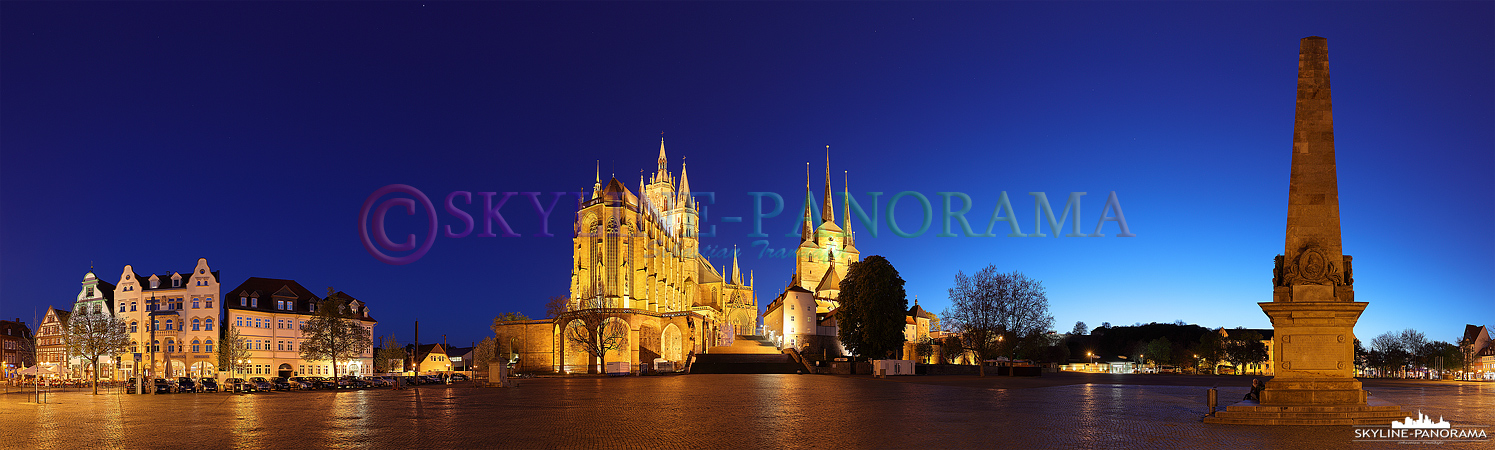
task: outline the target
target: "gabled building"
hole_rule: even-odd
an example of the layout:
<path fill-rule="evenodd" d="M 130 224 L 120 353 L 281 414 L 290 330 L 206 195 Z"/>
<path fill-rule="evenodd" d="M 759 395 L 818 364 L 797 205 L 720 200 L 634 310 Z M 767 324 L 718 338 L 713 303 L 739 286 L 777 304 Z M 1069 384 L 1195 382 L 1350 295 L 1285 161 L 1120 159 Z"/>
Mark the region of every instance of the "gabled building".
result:
<path fill-rule="evenodd" d="M 235 327 L 249 352 L 248 368 L 242 376 L 290 377 L 295 376 L 333 376 L 334 372 L 331 360 L 308 360 L 301 357 L 301 347 L 306 338 L 300 330 L 315 313 L 323 299 L 293 280 L 252 277 L 225 293 L 225 326 Z M 338 361 L 337 375 L 373 375 L 373 328 L 377 324 L 365 303 L 343 292 L 337 292 L 338 306 L 361 322 L 370 337 L 370 344 L 353 359 Z"/>
<path fill-rule="evenodd" d="M 38 365 L 57 368 L 57 373 L 65 375 L 68 356 L 66 349 L 65 337 L 68 317 L 72 314 L 69 310 L 64 310 L 49 306 L 43 317 L 36 333 L 36 361 Z"/>
<path fill-rule="evenodd" d="M 454 370 L 446 348 L 440 344 L 426 344 L 415 347 L 412 353 L 411 370 L 419 375 L 427 375 L 445 373 Z"/>
<path fill-rule="evenodd" d="M 1460 343 L 1461 350 L 1465 352 L 1468 370 L 1466 377 L 1473 379 L 1480 379 L 1495 380 L 1495 346 L 1486 327 L 1468 324 Z"/>
<path fill-rule="evenodd" d="M 98 278 L 91 268 L 84 276 L 78 293 L 73 304 L 73 315 L 85 315 L 90 314 L 116 316 L 114 298 L 115 285 Z M 78 355 L 68 355 L 70 359 L 68 365 L 70 374 L 86 379 L 92 379 L 92 366 Z M 101 358 L 98 365 L 100 372 L 99 377 L 106 380 L 112 379 L 115 374 L 116 360 L 116 355 L 109 355 Z"/>
<path fill-rule="evenodd" d="M 222 319 L 219 272 L 210 267 L 205 258 L 199 258 L 190 271 L 147 275 L 136 272 L 132 266 L 125 265 L 114 291 L 114 306 L 116 316 L 126 322 L 132 345 L 121 354 L 121 378 L 133 377 L 137 369 L 134 353 L 139 353 L 141 357 L 138 369 L 150 378 L 199 377 L 213 377 L 217 370 L 217 360 L 214 351 Z"/>

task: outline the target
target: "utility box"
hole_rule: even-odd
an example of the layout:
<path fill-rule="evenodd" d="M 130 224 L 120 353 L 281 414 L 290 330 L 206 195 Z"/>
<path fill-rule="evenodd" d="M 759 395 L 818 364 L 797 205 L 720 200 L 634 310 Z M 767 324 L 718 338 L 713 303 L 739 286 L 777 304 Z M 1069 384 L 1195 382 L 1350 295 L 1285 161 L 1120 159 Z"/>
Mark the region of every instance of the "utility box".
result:
<path fill-rule="evenodd" d="M 674 361 L 666 360 L 662 358 L 656 358 L 654 361 L 654 371 L 657 373 L 670 373 L 675 372 L 675 366 Z"/>
<path fill-rule="evenodd" d="M 624 361 L 617 362 L 606 362 L 605 373 L 609 375 L 628 375 L 631 371 L 630 362 Z"/>
<path fill-rule="evenodd" d="M 873 371 L 874 375 L 882 376 L 905 375 L 915 375 L 914 361 L 908 360 L 873 360 Z"/>

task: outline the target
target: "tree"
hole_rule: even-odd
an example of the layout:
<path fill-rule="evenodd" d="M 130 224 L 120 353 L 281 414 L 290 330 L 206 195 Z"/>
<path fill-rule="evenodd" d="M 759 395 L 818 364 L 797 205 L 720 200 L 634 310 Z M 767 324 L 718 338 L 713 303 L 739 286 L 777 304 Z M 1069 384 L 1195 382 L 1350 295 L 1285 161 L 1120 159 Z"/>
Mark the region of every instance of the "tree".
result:
<path fill-rule="evenodd" d="M 947 336 L 941 339 L 941 352 L 942 358 L 946 364 L 950 364 L 954 361 L 958 361 L 964 356 L 966 351 L 963 345 L 961 337 L 956 336 Z"/>
<path fill-rule="evenodd" d="M 1400 336 L 1393 332 L 1387 332 L 1378 336 L 1371 341 L 1372 351 L 1368 358 L 1372 364 L 1385 371 L 1394 372 L 1403 368 L 1408 358 L 1408 354 L 1405 350 Z"/>
<path fill-rule="evenodd" d="M 509 313 L 505 313 L 495 317 L 494 322 L 495 326 L 501 322 L 520 321 L 525 321 L 530 320 L 527 316 L 519 312 L 511 312 Z"/>
<path fill-rule="evenodd" d="M 1223 338 L 1218 332 L 1210 332 L 1200 336 L 1199 340 L 1193 348 L 1193 355 L 1195 355 L 1195 362 L 1205 364 L 1209 369 L 1211 374 L 1216 374 L 1215 370 L 1218 363 L 1224 359 L 1225 354 Z"/>
<path fill-rule="evenodd" d="M 1088 334 L 1088 328 L 1086 324 L 1082 321 L 1077 321 L 1074 326 L 1070 334 L 1076 336 L 1084 335 Z"/>
<path fill-rule="evenodd" d="M 369 330 L 364 327 L 362 321 L 356 318 L 347 308 L 347 303 L 333 288 L 328 287 L 328 297 L 319 302 L 315 312 L 302 328 L 303 341 L 301 345 L 300 356 L 304 359 L 313 361 L 328 360 L 332 361 L 334 379 L 338 376 L 339 360 L 348 360 L 363 354 L 364 350 L 371 346 L 371 338 Z"/>
<path fill-rule="evenodd" d="M 565 314 L 569 307 L 569 298 L 566 296 L 551 296 L 546 304 L 546 317 L 552 319 L 559 317 L 564 314 Z"/>
<path fill-rule="evenodd" d="M 563 335 L 565 341 L 578 346 L 598 361 L 601 368 L 605 371 L 606 353 L 621 348 L 625 348 L 628 344 L 629 326 L 618 317 L 621 311 L 612 307 L 598 289 L 596 294 L 580 300 L 578 309 L 568 312 L 563 316 L 567 324 Z M 596 373 L 597 368 L 589 365 L 589 373 Z"/>
<path fill-rule="evenodd" d="M 236 374 L 243 372 L 248 366 L 250 351 L 248 344 L 242 337 L 237 327 L 226 324 L 221 327 L 222 333 L 219 344 L 216 350 L 219 368 L 227 368 L 232 372 Z"/>
<path fill-rule="evenodd" d="M 403 349 L 398 342 L 395 335 L 391 334 L 380 339 L 379 347 L 375 352 L 374 370 L 381 373 L 398 372 L 403 371 L 406 355 Z M 398 359 L 398 363 L 392 363 L 390 362 Z M 394 365 L 398 364 L 398 368 Z"/>
<path fill-rule="evenodd" d="M 1041 282 L 1030 279 L 1018 272 L 1001 273 L 991 264 L 970 276 L 958 271 L 953 287 L 948 290 L 952 306 L 944 312 L 948 325 L 960 334 L 964 346 L 976 352 L 982 361 L 1001 356 L 1008 356 L 1015 359 L 1019 350 L 1031 347 L 1035 340 L 1043 339 L 1043 334 L 1053 325 L 1053 318 L 1048 312 L 1048 302 Z"/>
<path fill-rule="evenodd" d="M 82 308 L 70 317 L 66 326 L 64 338 L 68 354 L 81 357 L 90 367 L 93 373 L 92 377 L 93 393 L 98 394 L 99 360 L 105 356 L 119 354 L 130 342 L 125 323 L 107 312 L 91 312 L 86 308 Z"/>
<path fill-rule="evenodd" d="M 915 343 L 915 353 L 921 363 L 928 363 L 934 352 L 934 348 L 932 340 L 925 336 Z"/>
<path fill-rule="evenodd" d="M 1236 366 L 1243 368 L 1248 365 L 1265 363 L 1269 354 L 1266 345 L 1262 343 L 1263 337 L 1255 331 L 1242 331 L 1238 330 L 1230 336 L 1229 340 L 1225 344 L 1224 359 Z"/>
<path fill-rule="evenodd" d="M 859 262 L 851 263 L 839 286 L 838 337 L 849 352 L 864 358 L 886 358 L 894 355 L 902 346 L 907 313 L 907 301 L 904 286 L 905 282 L 887 259 L 879 255 L 873 255 Z"/>
<path fill-rule="evenodd" d="M 486 337 L 479 342 L 474 350 L 473 355 L 474 361 L 471 363 L 475 373 L 486 373 L 490 364 L 496 361 L 495 340 L 493 337 Z"/>
<path fill-rule="evenodd" d="M 1359 338 L 1353 340 L 1354 354 L 1354 363 L 1356 367 L 1362 371 L 1364 371 L 1368 364 L 1368 357 L 1369 355 Z"/>
<path fill-rule="evenodd" d="M 1167 365 L 1172 363 L 1172 355 L 1174 352 L 1173 345 L 1167 337 L 1163 337 L 1150 341 L 1144 348 L 1144 356 L 1146 360 L 1150 360 L 1159 365 Z"/>
<path fill-rule="evenodd" d="M 1428 342 L 1424 334 L 1413 329 L 1408 328 L 1403 330 L 1398 336 L 1402 349 L 1407 353 L 1407 359 L 1404 364 L 1414 369 L 1420 366 L 1426 366 L 1425 356 L 1427 355 L 1427 346 Z"/>

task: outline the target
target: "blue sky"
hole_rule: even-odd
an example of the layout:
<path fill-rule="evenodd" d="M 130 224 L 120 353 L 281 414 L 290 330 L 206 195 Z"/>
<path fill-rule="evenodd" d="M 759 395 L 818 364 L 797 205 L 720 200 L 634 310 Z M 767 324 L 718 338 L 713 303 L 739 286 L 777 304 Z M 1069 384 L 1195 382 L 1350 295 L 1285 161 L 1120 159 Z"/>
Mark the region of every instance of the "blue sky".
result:
<path fill-rule="evenodd" d="M 143 273 L 189 269 L 200 256 L 222 272 L 225 291 L 251 276 L 295 279 L 318 293 L 330 285 L 370 302 L 380 328 L 408 343 L 419 318 L 425 342 L 442 333 L 456 343 L 482 339 L 493 316 L 510 310 L 541 316 L 546 297 L 567 292 L 571 198 L 559 202 L 545 238 L 527 198 L 516 196 L 500 210 L 520 237 L 439 237 L 417 262 L 390 266 L 371 257 L 358 239 L 358 210 L 373 191 L 390 184 L 412 185 L 440 204 L 450 192 L 551 192 L 590 189 L 596 168 L 634 188 L 640 170 L 652 171 L 661 131 L 675 172 L 688 160 L 693 191 L 716 193 L 706 224 L 718 230 L 702 244 L 743 248 L 742 268 L 755 271 L 761 303 L 770 301 L 794 270 L 787 259 L 759 258 L 762 247 L 789 248 L 808 161 L 819 192 L 827 144 L 837 192 L 843 170 L 859 203 L 912 190 L 932 200 L 935 217 L 929 231 L 909 239 L 854 223 L 862 255 L 886 255 L 927 310 L 941 311 L 954 273 L 992 265 L 1043 280 L 1060 332 L 1075 323 L 1190 322 L 1212 327 L 1270 327 L 1255 302 L 1270 301 L 1272 258 L 1282 252 L 1299 38 L 1316 35 L 1329 38 L 1344 247 L 1355 259 L 1357 300 L 1371 302 L 1356 330 L 1362 339 L 1410 326 L 1440 340 L 1455 340 L 1465 323 L 1495 323 L 1495 95 L 1495 6 L 1488 2 L 1282 3 L 1263 2 L 721 3 L 5 3 L 0 13 L 0 317 L 33 319 L 49 305 L 69 305 L 90 262 L 112 282 L 126 263 Z M 1004 190 L 1025 233 L 1033 233 L 1033 192 L 1045 192 L 1058 209 L 1070 192 L 1085 192 L 1081 228 L 1090 232 L 1110 191 L 1116 192 L 1134 238 L 1118 238 L 1115 223 L 1093 238 L 939 237 L 940 192 L 964 192 L 975 202 L 967 218 L 981 232 Z M 752 192 L 776 192 L 788 200 L 784 214 L 764 220 L 768 238 L 751 237 Z M 396 209 L 388 222 L 394 236 L 425 233 L 424 219 Z M 921 210 L 909 197 L 898 204 L 898 226 L 917 230 Z M 441 226 L 463 224 L 443 213 Z"/>

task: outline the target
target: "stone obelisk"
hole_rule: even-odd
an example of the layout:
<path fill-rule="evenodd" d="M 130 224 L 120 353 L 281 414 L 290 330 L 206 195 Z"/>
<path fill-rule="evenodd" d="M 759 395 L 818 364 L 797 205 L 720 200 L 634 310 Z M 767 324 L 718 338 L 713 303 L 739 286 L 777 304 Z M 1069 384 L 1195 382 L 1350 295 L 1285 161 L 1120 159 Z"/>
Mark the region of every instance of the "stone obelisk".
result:
<path fill-rule="evenodd" d="M 1273 379 L 1266 382 L 1259 401 L 1243 401 L 1204 418 L 1205 423 L 1252 425 L 1380 425 L 1403 416 L 1400 407 L 1368 396 L 1354 376 L 1354 326 L 1368 303 L 1354 301 L 1351 257 L 1342 252 L 1326 38 L 1309 37 L 1301 39 L 1286 232 L 1284 253 L 1276 257 L 1273 281 L 1273 301 L 1258 303 L 1274 326 Z"/>
<path fill-rule="evenodd" d="M 1367 303 L 1354 301 L 1351 258 L 1342 251 L 1329 73 L 1326 38 L 1310 37 L 1301 39 L 1285 245 L 1284 253 L 1275 258 L 1273 301 L 1259 303 L 1275 328 L 1274 379 L 1268 382 L 1261 398 L 1261 405 L 1366 405 L 1366 394 L 1354 376 L 1353 328 Z"/>

